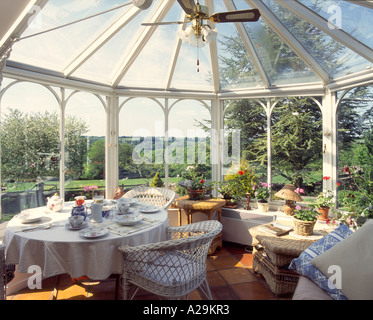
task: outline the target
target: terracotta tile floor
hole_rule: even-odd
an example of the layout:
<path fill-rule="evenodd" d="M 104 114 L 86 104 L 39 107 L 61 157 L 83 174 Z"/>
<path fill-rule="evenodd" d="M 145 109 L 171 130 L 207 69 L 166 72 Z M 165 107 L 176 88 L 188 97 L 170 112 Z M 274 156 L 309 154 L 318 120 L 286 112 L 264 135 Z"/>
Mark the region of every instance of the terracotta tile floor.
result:
<path fill-rule="evenodd" d="M 292 295 L 278 297 L 271 292 L 263 277 L 253 272 L 252 267 L 252 254 L 247 251 L 248 247 L 243 246 L 236 244 L 224 242 L 223 247 L 217 250 L 213 256 L 208 257 L 207 266 L 207 278 L 212 294 L 214 300 L 267 300 L 290 299 Z M 10 300 L 115 300 L 115 279 L 109 279 L 102 281 L 90 281 L 82 280 L 74 284 L 71 278 L 67 275 L 60 275 L 60 276 L 49 278 L 43 281 L 41 290 L 36 290 L 24 289 L 6 298 Z M 139 290 L 134 300 L 152 300 L 159 298 L 143 290 Z M 199 300 L 206 298 L 196 290 L 189 295 L 189 300 Z"/>

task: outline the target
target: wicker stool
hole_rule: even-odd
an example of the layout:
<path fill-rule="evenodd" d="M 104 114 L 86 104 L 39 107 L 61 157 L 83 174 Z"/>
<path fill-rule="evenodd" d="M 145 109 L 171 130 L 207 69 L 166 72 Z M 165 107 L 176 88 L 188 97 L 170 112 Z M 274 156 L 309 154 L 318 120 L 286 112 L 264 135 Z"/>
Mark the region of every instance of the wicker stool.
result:
<path fill-rule="evenodd" d="M 299 278 L 299 274 L 287 268 L 292 260 L 296 258 L 316 240 L 303 240 L 292 237 L 288 235 L 280 237 L 260 231 L 260 226 L 249 230 L 253 240 L 253 270 L 263 276 L 271 290 L 274 294 L 279 295 L 293 293 L 297 285 Z"/>

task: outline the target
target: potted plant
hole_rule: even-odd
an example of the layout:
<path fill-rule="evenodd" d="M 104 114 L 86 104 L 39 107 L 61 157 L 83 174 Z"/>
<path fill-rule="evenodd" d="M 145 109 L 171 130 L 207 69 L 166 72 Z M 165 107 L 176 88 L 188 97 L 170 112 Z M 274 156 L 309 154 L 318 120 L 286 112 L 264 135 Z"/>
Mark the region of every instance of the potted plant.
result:
<path fill-rule="evenodd" d="M 194 200 L 199 200 L 203 198 L 206 191 L 206 182 L 203 176 L 204 175 L 199 172 L 198 167 L 198 166 L 190 168 L 186 173 L 186 177 L 185 175 L 186 180 L 179 182 L 180 186 L 186 189 L 189 199 Z"/>
<path fill-rule="evenodd" d="M 254 185 L 253 188 L 254 194 L 257 201 L 259 210 L 263 212 L 267 212 L 268 210 L 268 197 L 269 199 L 271 193 L 270 188 L 273 186 L 270 184 L 268 184 L 264 182 L 261 182 L 258 186 Z"/>
<path fill-rule="evenodd" d="M 297 205 L 293 215 L 294 231 L 295 233 L 304 236 L 308 236 L 313 234 L 314 226 L 317 220 L 318 213 L 317 212 L 314 205 L 309 205 L 305 208 L 303 209 L 298 205 Z"/>
<path fill-rule="evenodd" d="M 237 205 L 235 201 L 241 199 L 241 194 L 240 190 L 239 185 L 236 179 L 230 179 L 232 180 L 224 181 L 216 181 L 212 182 L 212 184 L 217 191 L 219 192 L 226 201 L 226 206 L 230 207 L 234 207 Z"/>
<path fill-rule="evenodd" d="M 328 220 L 329 209 L 333 206 L 334 206 L 334 196 L 331 190 L 326 190 L 318 195 L 315 202 L 317 208 L 319 213 L 318 219 L 324 221 Z"/>
<path fill-rule="evenodd" d="M 205 189 L 205 180 L 201 177 L 202 178 L 197 178 L 180 182 L 179 184 L 187 189 L 187 192 L 189 199 L 194 200 L 199 200 L 203 198 L 204 197 Z"/>
<path fill-rule="evenodd" d="M 251 210 L 250 205 L 251 198 L 254 198 L 254 193 L 253 186 L 255 185 L 256 181 L 256 177 L 254 172 L 250 167 L 246 166 L 241 166 L 241 169 L 235 176 L 239 184 L 239 186 L 241 193 L 241 198 L 246 197 L 246 203 L 244 208 L 247 210 Z"/>

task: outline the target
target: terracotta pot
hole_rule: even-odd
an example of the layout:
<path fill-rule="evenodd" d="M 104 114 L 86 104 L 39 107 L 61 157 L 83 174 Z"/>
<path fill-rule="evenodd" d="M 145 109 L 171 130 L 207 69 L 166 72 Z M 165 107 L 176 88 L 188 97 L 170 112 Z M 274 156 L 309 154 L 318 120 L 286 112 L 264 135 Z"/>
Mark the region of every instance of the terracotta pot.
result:
<path fill-rule="evenodd" d="M 304 236 L 309 236 L 313 234 L 314 226 L 316 222 L 316 220 L 310 221 L 304 221 L 293 217 L 294 228 L 294 232 L 299 235 Z"/>
<path fill-rule="evenodd" d="M 205 190 L 201 189 L 203 190 L 187 190 L 187 193 L 190 200 L 199 200 L 203 198 L 205 191 Z"/>
<path fill-rule="evenodd" d="M 322 207 L 318 208 L 318 212 L 321 214 L 318 216 L 318 220 L 323 221 L 327 221 L 328 219 L 329 207 Z"/>

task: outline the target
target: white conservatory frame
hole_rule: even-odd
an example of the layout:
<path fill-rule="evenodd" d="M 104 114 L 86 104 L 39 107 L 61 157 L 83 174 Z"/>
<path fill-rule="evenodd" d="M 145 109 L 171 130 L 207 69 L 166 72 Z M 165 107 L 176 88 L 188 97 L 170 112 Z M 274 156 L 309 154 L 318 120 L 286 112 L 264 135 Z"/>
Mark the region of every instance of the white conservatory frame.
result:
<path fill-rule="evenodd" d="M 41 84 L 52 92 L 58 103 L 62 116 L 69 98 L 78 91 L 95 94 L 100 100 L 106 112 L 106 152 L 105 171 L 106 197 L 110 198 L 118 184 L 118 144 L 119 114 L 121 106 L 119 102 L 120 97 L 128 98 L 139 97 L 153 99 L 161 106 L 165 116 L 165 133 L 169 129 L 168 117 L 171 107 L 169 99 L 195 99 L 207 106 L 211 113 L 212 128 L 219 132 L 223 128 L 225 100 L 253 99 L 265 98 L 267 102 L 264 106 L 268 120 L 278 100 L 273 103 L 268 98 L 279 98 L 293 96 L 322 97 L 322 105 L 319 104 L 323 117 L 323 176 L 331 176 L 330 180 L 323 181 L 323 187 L 332 190 L 336 193 L 337 171 L 337 110 L 340 100 L 352 88 L 373 84 L 373 69 L 370 67 L 363 71 L 339 78 L 334 80 L 268 9 L 260 1 L 246 0 L 251 7 L 259 9 L 265 22 L 273 28 L 281 39 L 321 78 L 321 82 L 304 84 L 276 86 L 272 85 L 252 47 L 253 45 L 241 23 L 236 23 L 237 29 L 241 36 L 264 85 L 263 87 L 225 91 L 220 90 L 218 74 L 217 49 L 214 41 L 210 45 L 214 92 L 192 91 L 182 91 L 171 89 L 170 86 L 182 40 L 177 41 L 174 48 L 174 58 L 171 62 L 164 90 L 118 88 L 118 84 L 153 32 L 153 27 L 145 28 L 128 57 L 121 62 L 121 67 L 113 78 L 111 87 L 70 77 L 71 73 L 91 55 L 95 53 L 110 37 L 133 18 L 138 12 L 139 8 L 134 8 L 124 14 L 66 68 L 62 74 L 54 73 L 8 61 L 16 35 L 21 34 L 27 27 L 27 22 L 30 17 L 30 8 L 35 5 L 42 7 L 49 1 L 45 0 L 31 0 L 28 4 L 10 27 L 0 43 L 0 101 L 7 89 L 20 81 L 27 81 Z M 373 50 L 361 43 L 341 30 L 332 36 L 337 37 L 343 44 L 373 63 Z M 303 18 L 315 24 L 322 30 L 328 33 L 328 29 L 325 25 L 326 21 L 303 7 L 294 3 L 290 6 L 285 1 L 275 0 L 279 3 Z M 162 5 L 157 10 L 152 21 L 160 21 L 175 1 L 162 1 Z M 215 153 L 217 159 L 212 166 L 212 180 L 222 179 L 222 164 L 218 153 Z M 270 121 L 267 121 L 268 143 L 268 182 L 271 182 L 271 172 Z M 218 136 L 212 140 L 212 150 L 221 150 L 222 142 Z M 64 195 L 64 167 L 60 167 L 60 194 Z M 3 76 L 16 80 L 5 88 L 1 87 Z M 64 117 L 61 116 L 60 141 L 64 144 Z M 223 0 L 228 9 L 235 9 L 232 0 Z M 64 163 L 64 148 L 61 148 L 61 163 Z M 66 97 L 66 89 L 72 89 L 73 93 Z M 166 163 L 166 186 L 168 182 L 168 167 Z M 337 92 L 343 92 L 339 99 L 336 98 Z M 359 5 L 370 5 L 360 0 Z M 58 93 L 52 87 L 61 88 Z M 208 5 L 213 0 L 207 0 Z"/>

